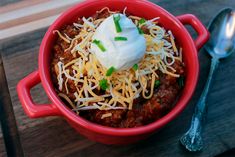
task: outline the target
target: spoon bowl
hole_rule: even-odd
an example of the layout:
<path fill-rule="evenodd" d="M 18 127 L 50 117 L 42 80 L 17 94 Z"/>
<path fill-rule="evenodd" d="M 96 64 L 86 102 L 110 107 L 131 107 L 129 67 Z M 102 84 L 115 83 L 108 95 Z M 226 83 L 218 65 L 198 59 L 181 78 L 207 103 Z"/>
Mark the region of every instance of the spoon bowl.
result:
<path fill-rule="evenodd" d="M 232 8 L 228 8 L 224 9 L 220 12 L 219 13 L 214 20 L 212 20 L 208 27 L 208 29 L 211 35 L 211 37 L 205 46 L 205 48 L 209 54 L 213 57 L 220 58 L 224 58 L 229 56 L 235 49 L 235 13 Z"/>

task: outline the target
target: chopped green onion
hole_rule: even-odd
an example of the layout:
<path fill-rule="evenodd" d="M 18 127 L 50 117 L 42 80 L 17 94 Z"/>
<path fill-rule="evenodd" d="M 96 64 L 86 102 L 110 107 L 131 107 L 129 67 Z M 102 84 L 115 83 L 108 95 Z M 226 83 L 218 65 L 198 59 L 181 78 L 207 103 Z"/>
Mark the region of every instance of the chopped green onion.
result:
<path fill-rule="evenodd" d="M 181 89 L 184 85 L 184 79 L 186 79 L 182 76 L 181 75 L 178 79 L 178 84 Z"/>
<path fill-rule="evenodd" d="M 138 28 L 139 34 L 144 34 L 143 30 L 139 27 L 140 25 L 146 22 L 147 21 L 143 18 L 139 20 L 137 30 Z"/>
<path fill-rule="evenodd" d="M 137 27 L 137 28 L 139 32 L 139 34 L 144 34 L 143 30 L 141 28 Z"/>
<path fill-rule="evenodd" d="M 154 84 L 155 89 L 156 88 L 160 86 L 160 80 L 156 80 Z"/>
<path fill-rule="evenodd" d="M 117 41 L 127 41 L 127 38 L 125 37 L 117 36 L 119 37 L 115 37 L 114 40 Z"/>
<path fill-rule="evenodd" d="M 118 16 L 114 16 L 113 14 L 113 18 L 115 26 L 117 33 L 123 32 L 122 31 L 122 30 L 119 22 L 121 18 L 119 13 Z"/>
<path fill-rule="evenodd" d="M 138 69 L 138 64 L 134 64 L 132 68 L 133 68 L 133 70 L 137 71 Z"/>
<path fill-rule="evenodd" d="M 115 70 L 116 70 L 113 66 L 109 68 L 106 73 L 106 76 L 111 76 L 112 74 Z"/>
<path fill-rule="evenodd" d="M 138 23 L 138 25 L 140 25 L 146 22 L 147 21 L 143 18 L 141 18 Z"/>
<path fill-rule="evenodd" d="M 97 39 L 93 40 L 93 43 L 97 45 L 101 51 L 105 52 L 106 50 L 104 46 L 103 45 L 100 40 L 95 40 Z"/>
<path fill-rule="evenodd" d="M 106 90 L 109 86 L 108 81 L 105 79 L 103 79 L 99 81 L 99 86 L 100 86 L 102 90 Z"/>

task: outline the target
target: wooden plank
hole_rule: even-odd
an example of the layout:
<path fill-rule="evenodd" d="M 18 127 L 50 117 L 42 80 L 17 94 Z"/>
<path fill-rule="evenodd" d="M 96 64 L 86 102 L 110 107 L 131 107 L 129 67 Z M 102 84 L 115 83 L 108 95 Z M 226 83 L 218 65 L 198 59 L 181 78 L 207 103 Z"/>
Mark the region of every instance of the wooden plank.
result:
<path fill-rule="evenodd" d="M 54 15 L 59 13 L 66 8 L 67 8 L 81 1 L 79 0 L 72 0 L 68 1 L 60 0 L 52 0 L 44 2 L 38 4 L 32 5 L 3 13 L 0 14 L 0 29 L 5 29 L 14 26 L 29 22 L 34 21 L 47 17 Z"/>
<path fill-rule="evenodd" d="M 42 19 L 26 23 L 27 24 L 16 25 L 18 26 L 8 28 L 3 30 L 0 30 L 0 40 L 6 39 L 7 38 L 14 37 L 14 36 L 22 34 L 33 31 L 38 29 L 47 27 L 52 24 L 55 19 L 59 17 L 60 14 L 58 14 L 56 15 L 50 16 Z"/>
<path fill-rule="evenodd" d="M 212 157 L 235 147 L 235 105 L 234 107 L 235 98 L 233 94 L 235 90 L 235 82 L 231 79 L 235 77 L 235 54 L 223 61 L 218 69 L 209 97 L 208 102 L 209 107 L 208 111 L 207 124 L 204 129 L 205 148 L 202 152 L 193 154 L 188 152 L 180 145 L 178 141 L 182 134 L 188 129 L 195 104 L 200 95 L 208 75 L 210 59 L 205 50 L 201 50 L 199 54 L 200 66 L 200 75 L 199 82 L 194 95 L 185 111 L 178 117 L 163 129 L 148 139 L 132 145 L 124 146 L 108 146 L 90 141 L 76 133 L 62 118 L 57 117 L 53 117 L 34 119 L 29 119 L 24 113 L 17 96 L 15 88 L 18 81 L 33 71 L 37 69 L 37 58 L 40 42 L 46 29 L 44 29 L 17 37 L 0 42 L 0 51 L 4 52 L 3 59 L 10 91 L 12 101 L 22 143 L 26 156 L 46 156 L 50 157 L 55 156 L 88 156 L 111 156 L 115 157 L 122 156 L 139 156 L 155 156 L 168 157 L 166 156 L 183 157 L 185 156 L 190 157 Z M 170 3 L 170 0 L 156 2 L 175 15 L 187 13 L 192 13 L 198 16 L 204 24 L 207 24 L 211 18 L 219 10 L 226 6 L 235 7 L 233 0 L 226 0 L 222 1 L 218 0 L 211 0 L 198 2 L 194 1 L 183 0 Z M 33 89 L 32 93 L 36 102 L 40 103 L 44 103 L 49 101 L 47 97 L 43 91 L 42 87 L 38 86 Z M 195 38 L 195 33 L 190 29 L 190 31 Z"/>
<path fill-rule="evenodd" d="M 11 3 L 10 4 L 3 6 L 5 7 L 0 7 L 0 14 L 12 11 L 18 9 L 25 7 L 31 6 L 34 5 L 44 2 L 45 2 L 49 0 L 20 0 L 22 1 Z"/>
<path fill-rule="evenodd" d="M 4 6 L 8 5 L 12 3 L 15 3 L 23 0 L 1 0 L 0 2 L 0 6 Z"/>
<path fill-rule="evenodd" d="M 8 156 L 21 157 L 23 157 L 23 149 L 22 149 L 16 124 L 15 116 L 14 114 L 9 91 L 6 78 L 5 75 L 5 71 L 3 65 L 1 54 L 0 55 L 0 90 L 1 88 L 0 97 L 0 119 L 3 137 L 5 144 L 6 151 Z"/>
<path fill-rule="evenodd" d="M 5 146 L 4 140 L 3 139 L 3 135 L 1 133 L 2 132 L 0 128 L 0 155 L 2 157 L 7 157 Z"/>
<path fill-rule="evenodd" d="M 0 156 L 2 157 L 6 157 L 7 156 L 5 146 L 4 140 L 3 139 L 2 130 L 0 127 Z M 4 2 L 1 1 L 0 4 L 0 6 L 4 5 Z"/>
<path fill-rule="evenodd" d="M 68 1 L 60 0 L 51 0 L 47 1 L 33 2 L 33 1 L 29 3 L 31 5 L 25 5 L 28 3 L 21 1 L 23 2 L 19 2 L 20 8 L 19 6 L 15 4 L 12 8 L 8 7 L 12 10 L 7 11 L 6 13 L 5 10 L 0 8 L 0 12 L 2 11 L 4 13 L 0 13 L 0 35 L 0 40 L 7 38 L 12 37 L 16 35 L 21 34 L 35 30 L 42 28 L 48 27 L 60 14 L 63 11 L 77 3 L 83 1 L 81 0 L 72 0 Z M 17 8 L 14 6 L 18 6 L 18 8 L 16 9 L 12 9 L 13 8 Z"/>

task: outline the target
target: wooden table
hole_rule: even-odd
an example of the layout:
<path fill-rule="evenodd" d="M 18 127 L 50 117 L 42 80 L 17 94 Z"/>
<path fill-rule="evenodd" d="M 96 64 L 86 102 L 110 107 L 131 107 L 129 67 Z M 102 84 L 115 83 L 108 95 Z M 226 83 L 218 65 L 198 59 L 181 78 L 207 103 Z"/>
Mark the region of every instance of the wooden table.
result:
<path fill-rule="evenodd" d="M 179 143 L 179 139 L 184 132 L 188 129 L 195 104 L 199 97 L 205 83 L 209 70 L 210 58 L 203 49 L 199 52 L 200 68 L 200 76 L 197 88 L 188 106 L 183 113 L 163 129 L 149 138 L 136 144 L 125 146 L 110 146 L 97 143 L 89 140 L 81 136 L 68 125 L 65 120 L 59 117 L 53 117 L 34 119 L 29 119 L 24 113 L 17 96 L 16 89 L 17 82 L 31 72 L 37 69 L 37 59 L 39 46 L 46 29 L 46 28 L 0 41 L 0 51 L 2 56 L 11 99 L 21 141 L 21 146 L 23 147 L 24 155 L 28 157 L 50 157 L 55 156 L 60 157 L 77 156 L 81 157 L 86 156 L 110 156 L 114 157 L 125 156 L 169 156 L 180 157 L 189 156 L 210 157 L 218 155 L 235 147 L 235 81 L 232 79 L 235 78 L 235 54 L 226 60 L 222 60 L 217 72 L 207 101 L 209 106 L 207 121 L 207 125 L 205 126 L 203 135 L 205 143 L 205 147 L 203 151 L 198 153 L 188 153 Z M 209 0 L 205 1 L 191 0 L 182 0 L 173 2 L 170 0 L 152 0 L 157 4 L 163 7 L 174 15 L 189 13 L 195 14 L 206 26 L 211 18 L 221 9 L 225 7 L 230 7 L 235 8 L 234 0 Z M 49 101 L 41 86 L 37 86 L 32 91 L 33 99 L 38 103 L 44 103 Z M 6 156 L 5 150 L 2 142 L 3 138 L 0 132 L 0 156 Z M 195 33 L 189 28 L 190 33 L 195 37 Z M 11 105 L 9 104 L 0 104 L 1 105 Z M 16 134 L 11 132 L 12 136 Z"/>

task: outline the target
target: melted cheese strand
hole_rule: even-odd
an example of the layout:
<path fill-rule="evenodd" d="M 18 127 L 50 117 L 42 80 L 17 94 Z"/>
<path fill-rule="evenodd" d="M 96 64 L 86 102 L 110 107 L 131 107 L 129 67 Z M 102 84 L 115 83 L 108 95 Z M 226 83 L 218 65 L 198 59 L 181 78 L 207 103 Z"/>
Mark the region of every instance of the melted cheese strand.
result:
<path fill-rule="evenodd" d="M 59 61 L 57 64 L 59 71 L 59 73 L 57 77 L 59 88 L 60 91 L 62 91 L 63 85 L 62 70 L 63 63 Z"/>
<path fill-rule="evenodd" d="M 69 97 L 62 93 L 59 93 L 58 96 L 59 96 L 66 100 L 72 108 L 72 109 L 76 109 L 76 107 L 70 99 Z M 78 114 L 79 114 L 79 112 L 75 112 Z"/>
<path fill-rule="evenodd" d="M 107 114 L 103 114 L 101 117 L 101 119 L 107 118 L 112 116 L 112 113 L 105 113 Z"/>
<path fill-rule="evenodd" d="M 58 30 L 54 30 L 53 33 L 57 33 L 61 39 L 63 39 L 65 42 L 70 43 L 70 40 L 69 40 L 61 34 Z"/>

